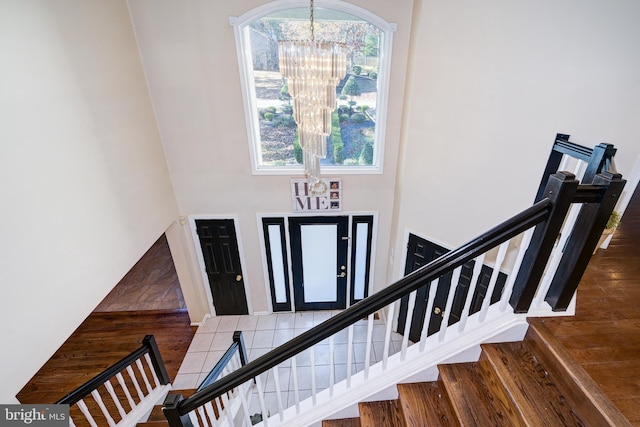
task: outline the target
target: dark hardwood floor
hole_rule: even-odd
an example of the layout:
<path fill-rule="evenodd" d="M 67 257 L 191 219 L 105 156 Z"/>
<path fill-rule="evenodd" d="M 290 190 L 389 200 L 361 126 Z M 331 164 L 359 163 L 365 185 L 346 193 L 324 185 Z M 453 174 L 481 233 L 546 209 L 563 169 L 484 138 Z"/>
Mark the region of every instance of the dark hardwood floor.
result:
<path fill-rule="evenodd" d="M 163 234 L 100 304 L 23 388 L 16 396 L 20 402 L 38 404 L 53 403 L 141 346 L 141 342 L 145 335 L 154 334 L 171 380 L 174 380 L 197 328 L 191 326 L 167 242 Z"/>
<path fill-rule="evenodd" d="M 597 252 L 592 258 L 578 288 L 576 315 L 572 317 L 545 319 L 545 323 L 555 334 L 571 355 L 586 371 L 627 418 L 635 425 L 640 425 L 640 190 L 636 189 L 634 195 L 608 248 Z"/>
<path fill-rule="evenodd" d="M 90 315 L 34 376 L 24 388 L 17 395 L 19 402 L 38 404 L 53 403 L 141 346 L 141 342 L 145 335 L 153 334 L 156 340 L 171 379 L 174 380 L 195 332 L 195 328 L 191 326 L 186 310 L 170 310 L 156 311 L 147 310 L 124 312 L 95 312 Z"/>

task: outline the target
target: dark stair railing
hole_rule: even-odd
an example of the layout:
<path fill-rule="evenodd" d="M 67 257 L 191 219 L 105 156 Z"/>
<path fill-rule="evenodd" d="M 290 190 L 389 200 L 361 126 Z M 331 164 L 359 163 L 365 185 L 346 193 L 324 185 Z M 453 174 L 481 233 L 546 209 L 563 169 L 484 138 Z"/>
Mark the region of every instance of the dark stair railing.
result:
<path fill-rule="evenodd" d="M 242 331 L 234 331 L 232 343 L 220 359 L 197 388 L 196 391 L 200 391 L 217 380 L 231 364 L 231 362 L 236 354 L 238 355 L 240 367 L 246 365 L 248 361 L 248 356 L 244 342 Z"/>
<path fill-rule="evenodd" d="M 619 174 L 605 173 L 598 175 L 591 184 L 581 185 L 572 173 L 558 172 L 549 177 L 540 198 L 534 205 L 460 247 L 447 253 L 382 290 L 350 307 L 310 330 L 294 338 L 183 400 L 177 396 L 170 394 L 165 402 L 164 411 L 172 427 L 192 426 L 189 413 L 240 386 L 272 368 L 410 294 L 419 288 L 435 281 L 471 260 L 534 227 L 535 229 L 520 269 L 512 274 L 517 274 L 509 301 L 515 312 L 526 312 L 536 292 L 546 265 L 570 206 L 574 203 L 584 204 L 576 222 L 575 229 L 580 231 L 570 243 L 577 254 L 562 259 L 562 268 L 558 270 L 558 277 L 547 297 L 554 309 L 561 309 L 567 295 L 573 295 L 575 280 L 580 278 L 593 251 L 625 183 Z"/>
<path fill-rule="evenodd" d="M 612 144 L 601 143 L 593 148 L 586 147 L 569 141 L 570 135 L 558 133 L 553 144 L 547 163 L 540 182 L 534 202 L 539 201 L 542 197 L 548 180 L 550 176 L 558 171 L 565 155 L 585 162 L 587 166 L 581 179 L 581 183 L 586 184 L 592 183 L 597 174 L 606 171 L 611 172 L 615 172 L 613 165 L 613 159 L 617 150 Z"/>
<path fill-rule="evenodd" d="M 209 373 L 196 389 L 197 394 L 220 378 L 240 367 L 246 365 L 248 361 L 248 357 L 242 331 L 234 331 L 232 343 Z M 173 411 L 167 412 L 165 408 L 183 400 L 182 393 L 170 393 L 165 400 L 163 410 L 171 426 L 182 422 L 185 426 L 191 424 L 187 417 L 183 417 L 181 422 L 180 417 Z M 224 401 L 218 396 L 216 405 L 212 405 L 212 413 L 208 415 L 203 413 L 195 415 L 200 424 L 210 424 L 206 417 L 219 418 L 221 410 L 224 410 Z"/>
<path fill-rule="evenodd" d="M 153 392 L 170 383 L 170 379 L 153 335 L 146 335 L 142 341 L 142 346 L 102 372 L 55 403 L 58 404 L 79 405 L 83 416 L 91 423 L 98 419 L 104 418 L 108 421 L 114 422 L 114 416 L 124 418 L 144 402 L 149 404 L 149 410 L 156 401 Z M 104 404 L 100 395 L 96 390 L 104 386 L 108 389 L 110 399 L 117 409 L 118 415 L 109 411 L 110 404 Z M 111 382 L 115 377 L 126 396 L 116 393 Z M 82 400 L 91 395 L 98 405 L 97 409 L 92 403 L 86 404 Z M 128 413 L 126 408 L 130 408 Z"/>

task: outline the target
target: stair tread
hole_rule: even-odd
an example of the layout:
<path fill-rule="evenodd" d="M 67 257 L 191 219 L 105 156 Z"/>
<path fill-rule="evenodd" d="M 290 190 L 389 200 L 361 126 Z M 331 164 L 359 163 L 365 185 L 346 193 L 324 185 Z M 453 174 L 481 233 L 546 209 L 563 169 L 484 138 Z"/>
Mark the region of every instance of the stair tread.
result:
<path fill-rule="evenodd" d="M 520 418 L 502 385 L 490 372 L 486 372 L 478 362 L 472 363 L 462 363 L 446 365 L 439 365 L 440 379 L 449 397 L 453 410 L 461 425 L 470 426 L 525 426 L 524 422 Z"/>
<path fill-rule="evenodd" d="M 527 319 L 530 324 L 525 341 L 540 357 L 542 362 L 548 370 L 558 376 L 558 384 L 567 394 L 572 403 L 588 421 L 590 425 L 602 425 L 631 426 L 631 424 L 604 393 L 587 373 L 569 354 L 565 348 L 544 323 L 544 319 L 531 319 Z"/>
<path fill-rule="evenodd" d="M 147 418 L 147 422 L 166 421 L 166 418 L 162 410 L 162 404 L 158 404 L 160 405 L 155 405 L 150 413 L 149 417 Z M 172 390 L 168 393 L 175 394 L 181 394 L 185 399 L 195 393 L 196 389 L 186 389 L 184 390 Z"/>
<path fill-rule="evenodd" d="M 166 420 L 166 418 L 162 410 L 162 405 L 155 405 L 152 410 L 148 418 L 147 417 L 147 422 L 159 421 Z"/>
<path fill-rule="evenodd" d="M 460 425 L 456 419 L 445 391 L 440 382 L 434 381 L 432 382 L 412 383 L 398 384 L 399 401 L 405 420 L 407 427 L 421 427 L 429 425 L 447 427 L 449 426 L 456 427 Z"/>
<path fill-rule="evenodd" d="M 360 418 L 348 418 L 328 420 L 322 420 L 322 427 L 361 427 Z"/>
<path fill-rule="evenodd" d="M 387 400 L 383 401 L 363 402 L 359 402 L 360 421 L 362 427 L 406 427 L 406 424 L 402 415 L 402 411 L 397 400 Z"/>
<path fill-rule="evenodd" d="M 497 344 L 483 345 L 482 360 L 486 360 L 492 367 L 508 390 L 521 415 L 524 420 L 535 420 L 542 425 L 550 425 L 579 426 L 588 424 L 575 409 L 565 392 L 558 385 L 558 376 L 552 374 L 541 364 L 539 359 L 525 342 L 510 342 Z"/>

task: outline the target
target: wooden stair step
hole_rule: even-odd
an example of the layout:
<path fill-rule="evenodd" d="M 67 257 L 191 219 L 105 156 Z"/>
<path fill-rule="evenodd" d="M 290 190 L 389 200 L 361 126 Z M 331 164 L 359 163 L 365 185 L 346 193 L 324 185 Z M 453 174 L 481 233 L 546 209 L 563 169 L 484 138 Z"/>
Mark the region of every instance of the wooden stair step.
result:
<path fill-rule="evenodd" d="M 508 391 L 512 400 L 515 404 L 521 418 L 529 424 L 533 422 L 540 425 L 553 425 L 574 426 L 589 425 L 574 408 L 567 395 L 558 385 L 558 376 L 551 373 L 541 364 L 539 359 L 525 342 L 506 343 L 483 345 L 480 363 L 488 363 L 496 373 Z"/>
<path fill-rule="evenodd" d="M 455 416 L 445 390 L 439 381 L 430 382 L 398 384 L 399 401 L 407 427 L 420 427 L 429 426 L 456 427 L 460 425 Z"/>
<path fill-rule="evenodd" d="M 468 426 L 522 426 L 526 425 L 519 416 L 504 388 L 494 373 L 485 369 L 477 362 L 472 363 L 463 363 L 444 365 L 439 365 L 440 379 L 452 405 L 453 410 L 461 425 Z"/>
<path fill-rule="evenodd" d="M 145 426 L 152 427 L 157 424 L 152 424 L 150 423 L 163 422 L 167 422 L 166 418 L 162 410 L 162 404 L 154 406 L 146 422 L 136 424 L 139 426 Z M 196 389 L 187 389 L 185 390 L 170 390 L 169 394 L 170 393 L 175 394 L 181 394 L 185 398 L 190 396 L 195 393 Z"/>
<path fill-rule="evenodd" d="M 166 418 L 162 410 L 162 405 L 155 405 L 152 410 L 147 420 L 147 422 L 160 421 L 166 420 Z"/>
<path fill-rule="evenodd" d="M 554 376 L 557 385 L 565 393 L 573 408 L 586 420 L 588 425 L 632 426 L 629 421 L 602 391 L 589 375 L 570 355 L 564 346 L 544 323 L 544 319 L 532 318 L 528 319 L 530 326 L 525 337 L 525 342 L 533 350 L 547 370 Z"/>
<path fill-rule="evenodd" d="M 396 400 L 385 400 L 387 401 L 359 402 L 360 421 L 362 427 L 407 427 L 398 401 Z"/>
<path fill-rule="evenodd" d="M 322 420 L 322 427 L 361 427 L 360 418 L 348 418 L 329 420 Z"/>

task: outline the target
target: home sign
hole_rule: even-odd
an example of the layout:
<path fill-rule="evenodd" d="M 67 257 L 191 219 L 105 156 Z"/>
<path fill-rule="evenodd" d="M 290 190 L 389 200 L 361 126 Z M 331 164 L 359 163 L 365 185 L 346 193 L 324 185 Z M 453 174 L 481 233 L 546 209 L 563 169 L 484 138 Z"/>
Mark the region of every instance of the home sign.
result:
<path fill-rule="evenodd" d="M 306 179 L 291 179 L 291 185 L 293 209 L 294 212 L 334 211 L 340 211 L 342 199 L 342 186 L 341 179 L 333 178 L 324 178 L 320 180 L 324 185 L 324 191 L 319 194 L 311 194 L 308 183 Z"/>

